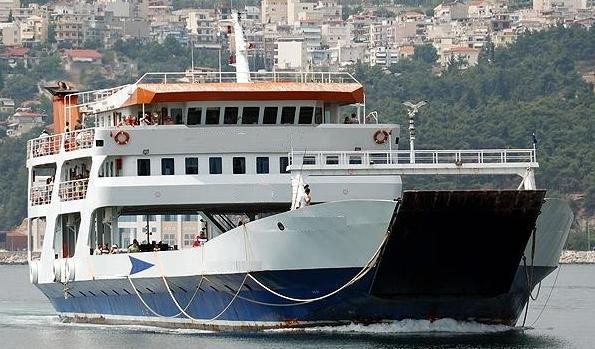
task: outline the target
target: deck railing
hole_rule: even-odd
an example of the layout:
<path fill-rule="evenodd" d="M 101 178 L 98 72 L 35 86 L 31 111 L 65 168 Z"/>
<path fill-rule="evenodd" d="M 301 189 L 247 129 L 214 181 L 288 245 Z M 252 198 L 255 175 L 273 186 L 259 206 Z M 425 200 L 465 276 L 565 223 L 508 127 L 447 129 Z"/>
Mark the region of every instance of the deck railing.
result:
<path fill-rule="evenodd" d="M 89 178 L 69 181 L 60 183 L 59 192 L 59 196 L 62 201 L 68 201 L 85 199 L 88 187 Z"/>
<path fill-rule="evenodd" d="M 83 129 L 81 130 L 76 130 L 72 132 L 68 132 L 64 134 L 64 147 L 65 151 L 72 151 L 82 149 L 87 149 L 92 147 L 94 143 L 94 129 Z"/>
<path fill-rule="evenodd" d="M 342 167 L 357 168 L 368 168 L 379 167 L 379 165 L 406 166 L 442 165 L 453 164 L 457 166 L 462 166 L 466 164 L 503 164 L 501 165 L 536 163 L 535 149 L 486 149 L 484 150 L 416 150 L 413 164 L 411 160 L 411 155 L 409 151 L 351 151 L 347 152 L 325 151 L 312 152 L 294 151 L 289 154 L 290 164 L 294 170 L 299 168 L 310 169 L 330 169 Z"/>
<path fill-rule="evenodd" d="M 250 81 L 257 82 L 287 82 L 310 83 L 360 83 L 350 73 L 344 72 L 249 72 Z M 161 84 L 176 83 L 203 83 L 232 82 L 236 81 L 236 72 L 158 72 L 154 73 L 146 73 L 135 83 L 157 83 Z"/>
<path fill-rule="evenodd" d="M 27 158 L 34 158 L 49 155 L 54 155 L 60 153 L 64 148 L 64 151 L 73 151 L 75 150 L 92 148 L 94 144 L 95 129 L 89 129 L 84 129 L 71 132 L 33 139 L 28 141 L 27 146 Z"/>
<path fill-rule="evenodd" d="M 31 193 L 30 198 L 31 202 L 31 206 L 43 205 L 48 204 L 51 202 L 52 193 L 53 189 L 53 184 L 48 184 L 46 185 L 39 185 L 31 187 Z"/>
<path fill-rule="evenodd" d="M 41 137 L 34 139 L 28 141 L 27 146 L 27 158 L 58 154 L 60 151 L 62 140 L 63 134 L 58 134 L 45 137 Z"/>

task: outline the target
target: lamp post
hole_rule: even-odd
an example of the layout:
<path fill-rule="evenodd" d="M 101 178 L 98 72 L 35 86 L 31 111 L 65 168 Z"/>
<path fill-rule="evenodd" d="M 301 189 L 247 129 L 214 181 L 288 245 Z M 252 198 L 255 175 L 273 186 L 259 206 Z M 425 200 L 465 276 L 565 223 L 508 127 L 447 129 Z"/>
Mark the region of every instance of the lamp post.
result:
<path fill-rule="evenodd" d="M 409 125 L 408 130 L 409 128 L 410 148 L 410 163 L 413 164 L 415 163 L 415 151 L 414 147 L 415 135 L 416 134 L 415 129 L 415 117 L 421 107 L 427 104 L 427 101 L 421 101 L 415 104 L 411 102 L 407 101 L 402 103 L 404 105 L 408 108 Z"/>

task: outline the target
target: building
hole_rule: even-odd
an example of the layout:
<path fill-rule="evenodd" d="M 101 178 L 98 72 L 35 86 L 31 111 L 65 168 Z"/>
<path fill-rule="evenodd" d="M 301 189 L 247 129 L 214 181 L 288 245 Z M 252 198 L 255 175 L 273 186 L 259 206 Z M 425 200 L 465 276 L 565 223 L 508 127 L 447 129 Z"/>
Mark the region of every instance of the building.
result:
<path fill-rule="evenodd" d="M 20 0 L 0 0 L 0 22 L 7 22 L 7 21 L 9 17 L 12 13 L 13 9 L 20 8 L 21 5 Z"/>
<path fill-rule="evenodd" d="M 33 129 L 33 128 L 43 126 L 45 123 L 46 114 L 35 112 L 30 108 L 17 108 L 14 114 L 7 118 L 7 135 L 11 137 L 19 137 L 21 134 L 26 133 Z"/>
<path fill-rule="evenodd" d="M 293 38 L 278 38 L 275 42 L 275 53 L 274 60 L 275 68 L 281 70 L 304 70 L 307 66 L 307 54 L 306 45 L 303 38 Z"/>
<path fill-rule="evenodd" d="M 47 17 L 44 17 L 36 15 L 32 15 L 27 17 L 24 21 L 20 22 L 20 31 L 21 41 L 23 45 L 35 43 L 42 43 L 47 41 L 48 35 L 48 27 L 49 25 Z"/>
<path fill-rule="evenodd" d="M 54 24 L 55 39 L 57 43 L 67 47 L 82 47 L 84 40 L 84 25 L 86 16 L 71 14 L 60 15 L 60 17 L 52 23 Z"/>
<path fill-rule="evenodd" d="M 20 33 L 20 29 L 18 23 L 14 22 L 9 23 L 0 23 L 0 45 L 10 46 L 19 45 L 21 44 Z"/>
<path fill-rule="evenodd" d="M 287 15 L 288 11 L 288 0 L 261 0 L 261 20 L 263 24 L 268 24 L 287 23 L 288 21 Z"/>
<path fill-rule="evenodd" d="M 9 98 L 0 98 L 0 113 L 6 114 L 10 114 L 14 113 L 15 107 L 15 103 L 13 99 Z"/>
<path fill-rule="evenodd" d="M 398 49 L 390 47 L 384 46 L 379 46 L 375 47 L 371 47 L 368 53 L 368 58 L 370 66 L 377 66 L 375 65 L 384 66 L 389 66 L 396 63 L 399 59 L 399 53 Z"/>
<path fill-rule="evenodd" d="M 454 60 L 462 60 L 465 62 L 462 66 L 463 69 L 477 64 L 480 52 L 480 49 L 476 48 L 464 47 L 452 47 L 452 48 L 444 50 L 442 54 L 439 59 L 440 63 L 444 66 L 448 65 Z"/>
<path fill-rule="evenodd" d="M 186 21 L 186 27 L 189 37 L 193 42 L 195 47 L 219 47 L 218 40 L 218 33 L 217 14 L 214 9 L 198 9 L 189 12 Z"/>
<path fill-rule="evenodd" d="M 192 247 L 193 240 L 203 227 L 209 228 L 199 215 L 139 215 L 137 216 L 120 216 L 118 220 L 118 225 L 120 240 L 118 243 L 120 247 L 125 248 L 136 238 L 139 243 L 146 242 L 150 243 L 153 241 L 165 243 L 172 247 L 185 248 Z M 147 227 L 149 232 L 147 237 Z"/>

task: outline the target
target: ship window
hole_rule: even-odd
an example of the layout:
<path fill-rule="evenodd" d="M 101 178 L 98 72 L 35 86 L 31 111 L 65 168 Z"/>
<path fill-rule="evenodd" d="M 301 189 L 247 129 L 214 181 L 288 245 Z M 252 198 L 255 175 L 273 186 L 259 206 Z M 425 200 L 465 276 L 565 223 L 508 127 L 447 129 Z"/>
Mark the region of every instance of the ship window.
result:
<path fill-rule="evenodd" d="M 276 124 L 277 120 L 278 107 L 265 107 L 263 117 L 263 124 Z"/>
<path fill-rule="evenodd" d="M 351 155 L 349 158 L 349 164 L 362 164 L 362 156 L 360 155 Z"/>
<path fill-rule="evenodd" d="M 189 108 L 188 111 L 187 120 L 187 124 L 190 125 L 197 125 L 201 124 L 202 112 L 202 108 Z"/>
<path fill-rule="evenodd" d="M 314 107 L 300 107 L 299 116 L 298 120 L 299 124 L 312 124 L 313 111 Z"/>
<path fill-rule="evenodd" d="M 185 169 L 186 167 L 185 173 L 190 175 L 194 174 L 198 174 L 198 158 L 194 157 L 189 157 L 191 158 L 185 158 Z"/>
<path fill-rule="evenodd" d="M 224 124 L 237 124 L 238 120 L 238 112 L 239 108 L 237 107 L 226 107 L 224 111 Z"/>
<path fill-rule="evenodd" d="M 174 124 L 182 124 L 183 122 L 183 112 L 181 108 L 172 108 L 171 110 L 170 108 L 170 113 L 171 119 Z"/>
<path fill-rule="evenodd" d="M 328 155 L 326 158 L 326 164 L 329 165 L 338 165 L 339 163 L 339 156 L 337 155 Z"/>
<path fill-rule="evenodd" d="M 137 175 L 140 176 L 150 176 L 150 159 L 138 159 L 137 162 Z"/>
<path fill-rule="evenodd" d="M 222 172 L 222 158 L 220 157 L 210 157 L 209 160 L 209 173 L 212 174 L 221 174 Z"/>
<path fill-rule="evenodd" d="M 173 222 L 177 221 L 177 215 L 163 215 L 162 217 L 162 221 L 169 222 Z"/>
<path fill-rule="evenodd" d="M 314 165 L 316 164 L 316 160 L 315 156 L 304 156 L 303 159 L 303 165 Z"/>
<path fill-rule="evenodd" d="M 294 124 L 295 114 L 296 111 L 296 107 L 283 107 L 282 109 L 281 120 L 281 124 Z"/>
<path fill-rule="evenodd" d="M 259 107 L 245 107 L 243 108 L 242 117 L 242 124 L 257 124 L 258 122 L 259 113 L 260 109 Z"/>
<path fill-rule="evenodd" d="M 245 174 L 246 172 L 246 164 L 245 157 L 233 157 L 233 174 Z"/>
<path fill-rule="evenodd" d="M 206 124 L 219 124 L 220 107 L 208 107 L 206 113 Z"/>
<path fill-rule="evenodd" d="M 172 158 L 162 158 L 161 161 L 162 175 L 174 175 L 174 159 Z"/>
<path fill-rule="evenodd" d="M 288 172 L 287 168 L 289 165 L 289 161 L 288 157 L 280 157 L 280 173 L 289 173 L 289 170 Z"/>
<path fill-rule="evenodd" d="M 322 124 L 323 120 L 323 111 L 321 107 L 317 107 L 316 109 L 315 107 L 314 122 L 316 124 Z"/>
<path fill-rule="evenodd" d="M 268 174 L 269 172 L 269 158 L 267 157 L 257 157 L 256 160 L 256 170 L 257 174 Z"/>

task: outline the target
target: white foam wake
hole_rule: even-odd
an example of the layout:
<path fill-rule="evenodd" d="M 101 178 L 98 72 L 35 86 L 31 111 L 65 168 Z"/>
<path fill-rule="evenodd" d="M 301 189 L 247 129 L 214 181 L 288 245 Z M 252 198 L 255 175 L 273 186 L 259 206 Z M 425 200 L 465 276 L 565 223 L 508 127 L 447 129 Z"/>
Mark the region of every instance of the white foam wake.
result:
<path fill-rule="evenodd" d="M 434 321 L 405 319 L 405 320 L 366 325 L 360 324 L 351 324 L 339 326 L 325 326 L 305 328 L 283 329 L 275 329 L 270 331 L 277 332 L 292 331 L 315 332 L 342 333 L 358 333 L 381 334 L 418 334 L 437 333 L 470 334 L 495 333 L 500 332 L 512 331 L 518 328 L 502 325 L 488 325 L 475 322 L 464 322 L 451 319 L 442 319 Z"/>

